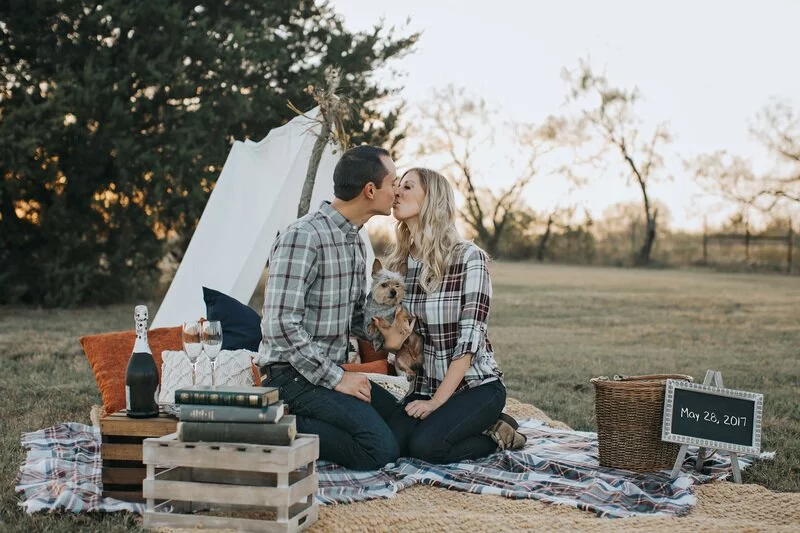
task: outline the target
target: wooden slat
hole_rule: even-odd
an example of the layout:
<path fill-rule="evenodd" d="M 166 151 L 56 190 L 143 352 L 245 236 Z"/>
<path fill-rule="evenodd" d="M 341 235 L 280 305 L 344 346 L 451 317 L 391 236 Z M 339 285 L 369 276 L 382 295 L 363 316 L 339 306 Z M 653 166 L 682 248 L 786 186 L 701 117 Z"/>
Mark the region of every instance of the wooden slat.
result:
<path fill-rule="evenodd" d="M 138 436 L 116 435 L 101 435 L 101 443 L 128 444 L 139 444 L 141 445 L 146 437 Z"/>
<path fill-rule="evenodd" d="M 143 467 L 143 463 L 141 461 L 129 460 L 119 460 L 103 458 L 102 462 L 103 468 L 138 468 Z"/>
<path fill-rule="evenodd" d="M 116 435 L 150 437 L 159 437 L 176 431 L 178 419 L 162 413 L 157 418 L 137 419 L 129 418 L 123 411 L 102 417 L 100 420 L 101 435 Z"/>
<path fill-rule="evenodd" d="M 145 498 L 162 499 L 173 499 L 185 501 L 202 502 L 220 504 L 227 504 L 272 506 L 286 509 L 303 497 L 315 493 L 318 486 L 318 474 L 314 473 L 288 488 L 246 486 L 217 483 L 205 483 L 159 480 L 157 475 L 155 480 L 147 479 L 143 480 L 143 493 Z"/>
<path fill-rule="evenodd" d="M 125 485 L 141 485 L 146 476 L 146 470 L 144 466 L 140 468 L 130 468 L 108 467 L 103 467 L 102 472 L 102 481 L 104 485 L 120 484 Z"/>
<path fill-rule="evenodd" d="M 270 472 L 261 472 L 208 469 L 192 467 L 174 467 L 154 475 L 154 479 L 168 481 L 189 481 L 201 483 L 222 483 L 232 485 L 244 485 L 258 487 L 278 487 L 278 474 Z M 288 474 L 289 485 L 293 485 L 299 481 L 315 473 L 314 462 L 311 468 L 299 469 Z"/>
<path fill-rule="evenodd" d="M 146 439 L 143 445 L 143 460 L 145 464 L 156 464 L 169 467 L 178 466 L 264 472 L 287 473 L 302 467 L 318 458 L 319 454 L 318 435 L 297 435 L 293 446 L 271 446 L 244 444 L 212 443 L 186 443 L 177 441 L 175 434 L 155 439 Z"/>
<path fill-rule="evenodd" d="M 206 528 L 229 529 L 248 532 L 286 533 L 304 530 L 318 520 L 318 507 L 315 503 L 286 522 L 278 522 L 267 520 L 262 520 L 239 518 L 196 515 L 186 515 L 146 510 L 144 517 L 144 527 L 149 528 L 165 527 L 170 528 L 204 529 Z"/>
<path fill-rule="evenodd" d="M 142 461 L 143 456 L 142 449 L 142 445 L 138 444 L 123 444 L 101 443 L 101 456 L 103 459 L 116 460 L 127 460 Z"/>

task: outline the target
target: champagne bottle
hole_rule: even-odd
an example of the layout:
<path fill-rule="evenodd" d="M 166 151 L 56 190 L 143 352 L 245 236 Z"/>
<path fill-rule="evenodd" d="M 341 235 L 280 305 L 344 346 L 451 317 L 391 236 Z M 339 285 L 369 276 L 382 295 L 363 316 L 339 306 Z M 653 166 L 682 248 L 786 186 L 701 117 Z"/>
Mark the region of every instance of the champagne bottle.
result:
<path fill-rule="evenodd" d="M 136 339 L 132 354 L 129 360 L 126 372 L 126 413 L 129 418 L 142 418 L 157 417 L 159 412 L 157 400 L 159 391 L 159 381 L 158 372 L 147 338 L 148 311 L 146 306 L 140 305 L 135 307 Z"/>

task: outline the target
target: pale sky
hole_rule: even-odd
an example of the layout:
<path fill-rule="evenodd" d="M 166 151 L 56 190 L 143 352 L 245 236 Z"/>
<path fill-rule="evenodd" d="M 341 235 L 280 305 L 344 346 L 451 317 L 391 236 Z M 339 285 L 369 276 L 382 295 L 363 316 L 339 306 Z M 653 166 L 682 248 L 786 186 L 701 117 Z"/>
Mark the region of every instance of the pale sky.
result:
<path fill-rule="evenodd" d="M 428 100 L 433 89 L 455 84 L 484 99 L 500 111 L 501 118 L 537 122 L 551 114 L 559 114 L 566 90 L 560 75 L 562 67 L 577 68 L 579 58 L 590 57 L 596 70 L 605 72 L 613 85 L 641 90 L 640 115 L 649 125 L 666 120 L 676 140 L 665 153 L 675 180 L 651 187 L 650 195 L 670 206 L 674 228 L 697 229 L 716 202 L 702 196 L 682 169 L 681 158 L 721 149 L 750 158 L 758 164 L 770 164 L 749 136 L 748 127 L 758 111 L 773 97 L 789 98 L 796 106 L 800 104 L 800 43 L 796 32 L 800 18 L 800 1 L 616 1 L 407 0 L 392 2 L 376 0 L 332 0 L 331 5 L 344 17 L 348 29 L 367 30 L 382 18 L 387 24 L 423 33 L 415 52 L 391 65 L 405 73 L 405 77 L 394 81 L 387 72 L 377 75 L 388 82 L 398 82 L 405 87 L 400 96 L 412 105 Z M 606 176 L 570 196 L 570 201 L 587 207 L 598 217 L 606 206 L 625 200 L 640 201 L 640 192 L 616 176 Z M 547 209 L 565 197 L 565 184 L 543 180 L 530 184 L 525 200 L 536 209 Z M 400 168 L 419 162 L 408 157 L 398 162 Z M 505 164 L 499 153 L 495 165 Z M 484 183 L 491 183 L 492 176 L 484 175 Z"/>

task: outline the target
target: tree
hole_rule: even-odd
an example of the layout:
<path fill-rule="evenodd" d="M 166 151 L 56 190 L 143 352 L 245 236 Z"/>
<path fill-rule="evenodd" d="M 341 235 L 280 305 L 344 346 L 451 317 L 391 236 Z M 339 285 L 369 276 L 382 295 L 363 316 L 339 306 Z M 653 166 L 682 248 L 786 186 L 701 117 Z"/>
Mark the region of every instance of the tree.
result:
<path fill-rule="evenodd" d="M 536 258 L 539 262 L 544 261 L 548 248 L 554 234 L 554 229 L 568 232 L 572 231 L 572 226 L 571 222 L 574 218 L 576 210 L 576 205 L 567 207 L 557 206 L 548 213 L 545 225 L 545 229 L 539 237 L 537 244 Z M 591 219 L 586 212 L 587 226 L 591 226 Z"/>
<path fill-rule="evenodd" d="M 469 96 L 464 89 L 450 86 L 444 89 L 435 91 L 432 100 L 421 108 L 421 119 L 416 127 L 423 141 L 418 152 L 419 156 L 439 156 L 443 158 L 445 172 L 464 201 L 462 219 L 474 234 L 476 241 L 483 246 L 490 255 L 496 255 L 504 232 L 512 219 L 512 214 L 522 206 L 522 193 L 536 174 L 538 158 L 551 149 L 549 145 L 551 125 L 538 126 L 519 124 L 511 125 L 515 132 L 514 141 L 525 150 L 524 161 L 517 169 L 518 175 L 511 185 L 496 191 L 489 187 L 481 185 L 477 160 L 486 156 L 485 150 L 494 146 L 497 135 L 493 125 L 495 113 L 485 100 Z"/>
<path fill-rule="evenodd" d="M 622 164 L 622 174 L 637 185 L 641 192 L 643 213 L 646 223 L 646 231 L 635 261 L 639 266 L 649 264 L 657 232 L 657 218 L 659 213 L 648 193 L 648 185 L 663 176 L 664 162 L 661 152 L 663 146 L 672 140 L 665 123 L 660 123 L 645 135 L 640 119 L 635 114 L 635 105 L 641 97 L 637 89 L 629 90 L 613 87 L 604 75 L 595 74 L 587 61 L 581 61 L 576 72 L 564 70 L 562 75 L 569 88 L 568 103 L 583 107 L 571 127 L 581 135 L 572 135 L 581 139 L 584 145 L 599 144 L 599 151 L 590 158 L 596 166 L 611 164 Z"/>
<path fill-rule="evenodd" d="M 710 154 L 704 154 L 686 162 L 686 166 L 694 175 L 698 184 L 708 192 L 743 206 L 753 207 L 764 212 L 770 212 L 776 209 L 795 210 L 800 206 L 800 115 L 786 100 L 774 100 L 765 106 L 759 114 L 750 129 L 751 135 L 764 147 L 769 158 L 776 161 L 767 171 L 759 172 L 754 170 L 751 160 L 740 156 L 734 156 L 723 150 Z"/>
<path fill-rule="evenodd" d="M 640 203 L 633 201 L 616 203 L 605 208 L 600 219 L 594 221 L 593 230 L 601 247 L 601 251 L 607 256 L 603 259 L 609 263 L 620 265 L 635 263 L 640 254 L 642 237 L 649 231 L 647 222 Z M 651 205 L 658 213 L 656 232 L 660 235 L 668 235 L 672 219 L 672 214 L 667 205 L 655 199 Z M 656 252 L 655 242 L 652 252 Z"/>
<path fill-rule="evenodd" d="M 399 107 L 379 113 L 378 106 L 397 88 L 377 86 L 371 75 L 373 71 L 412 49 L 418 35 L 397 36 L 397 30 L 377 26 L 370 32 L 349 32 L 331 6 L 307 0 L 279 0 L 268 2 L 193 1 L 155 2 L 48 0 L 32 3 L 13 0 L 0 4 L 0 176 L 0 259 L 3 263 L 0 302 L 16 301 L 49 305 L 71 305 L 87 301 L 112 301 L 131 296 L 134 286 L 150 285 L 168 238 L 184 247 L 203 209 L 234 139 L 260 138 L 295 115 L 286 102 L 306 110 L 315 104 L 307 86 L 323 86 L 325 70 L 336 65 L 341 71 L 341 88 L 357 109 L 345 126 L 353 143 L 369 142 L 393 148 L 403 133 L 396 130 Z"/>

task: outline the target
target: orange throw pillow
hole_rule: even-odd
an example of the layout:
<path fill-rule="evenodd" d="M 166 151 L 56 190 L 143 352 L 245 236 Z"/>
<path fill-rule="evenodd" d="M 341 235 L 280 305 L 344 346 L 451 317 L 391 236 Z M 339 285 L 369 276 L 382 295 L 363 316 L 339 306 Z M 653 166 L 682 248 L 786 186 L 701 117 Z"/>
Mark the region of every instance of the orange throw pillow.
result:
<path fill-rule="evenodd" d="M 81 337 L 80 342 L 93 371 L 98 386 L 100 390 L 104 408 L 107 413 L 113 413 L 126 408 L 125 379 L 128 361 L 132 352 L 135 340 L 135 330 L 129 331 L 108 333 Z M 182 350 L 181 326 L 169 328 L 156 328 L 148 332 L 148 342 L 161 379 L 162 355 L 163 350 Z"/>
<path fill-rule="evenodd" d="M 389 366 L 387 361 L 385 358 L 382 360 L 373 361 L 368 363 L 352 364 L 345 364 L 341 365 L 343 369 L 347 371 L 369 373 L 383 374 L 388 375 L 389 373 Z"/>
<path fill-rule="evenodd" d="M 374 349 L 371 342 L 363 339 L 357 338 L 361 362 L 364 363 L 370 363 L 375 361 L 386 360 L 388 355 L 388 353 L 384 351 L 379 352 Z"/>
<path fill-rule="evenodd" d="M 396 371 L 394 365 L 388 364 L 387 359 L 388 353 L 384 351 L 376 351 L 373 347 L 371 342 L 363 339 L 357 338 L 361 360 L 361 364 L 386 363 L 387 370 L 383 371 L 375 371 L 375 373 L 381 373 L 391 375 L 396 375 Z M 356 370 L 363 372 L 374 372 L 370 370 Z M 347 370 L 347 365 L 343 365 Z"/>

